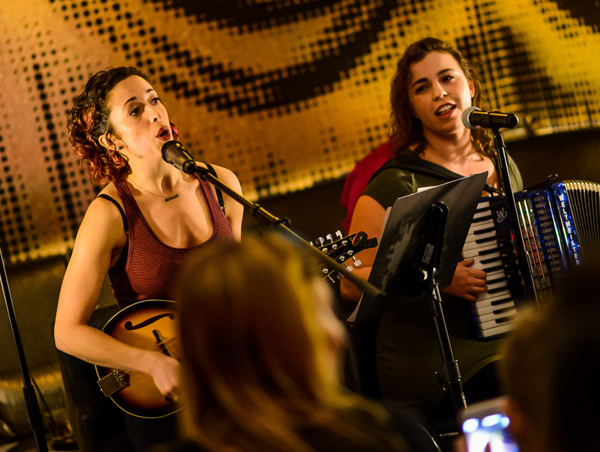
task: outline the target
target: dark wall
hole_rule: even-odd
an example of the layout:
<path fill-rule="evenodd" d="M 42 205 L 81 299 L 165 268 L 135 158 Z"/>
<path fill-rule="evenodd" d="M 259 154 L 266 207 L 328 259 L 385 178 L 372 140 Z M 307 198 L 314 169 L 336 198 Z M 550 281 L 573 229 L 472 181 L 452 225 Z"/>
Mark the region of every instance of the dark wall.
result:
<path fill-rule="evenodd" d="M 307 241 L 314 241 L 317 237 L 335 233 L 338 229 L 343 232 L 342 221 L 345 216 L 345 211 L 340 202 L 341 195 L 345 178 L 315 186 L 309 189 L 279 197 L 275 197 L 258 201 L 262 207 L 279 218 L 286 218 L 290 220 L 292 229 Z M 246 231 L 252 232 L 256 229 L 263 229 L 262 223 L 247 211 L 244 218 L 244 227 Z"/>
<path fill-rule="evenodd" d="M 573 132 L 536 137 L 522 141 L 507 143 L 507 148 L 519 166 L 526 186 L 534 184 L 542 180 L 550 174 L 556 174 L 562 179 L 577 179 L 600 182 L 600 130 L 593 130 Z"/>
<path fill-rule="evenodd" d="M 66 259 L 62 257 L 55 257 L 15 266 L 10 266 L 7 270 L 8 286 L 4 288 L 3 295 L 3 305 L 0 311 L 0 339 L 2 344 L 0 366 L 0 376 L 10 371 L 19 369 L 19 361 L 15 346 L 14 337 L 6 310 L 10 306 L 16 318 L 16 328 L 28 365 L 33 368 L 39 365 L 55 362 L 57 357 L 54 345 L 52 327 L 61 283 L 66 267 Z M 9 305 L 5 302 L 9 298 Z"/>

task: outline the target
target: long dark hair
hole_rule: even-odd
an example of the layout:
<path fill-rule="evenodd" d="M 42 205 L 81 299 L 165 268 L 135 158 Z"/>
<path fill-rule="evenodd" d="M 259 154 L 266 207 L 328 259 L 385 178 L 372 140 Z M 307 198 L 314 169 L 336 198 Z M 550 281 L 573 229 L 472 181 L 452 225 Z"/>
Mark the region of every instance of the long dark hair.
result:
<path fill-rule="evenodd" d="M 411 82 L 411 65 L 422 60 L 431 52 L 440 52 L 450 54 L 457 62 L 468 80 L 474 84 L 475 92 L 472 104 L 484 110 L 488 110 L 489 101 L 488 96 L 476 72 L 457 49 L 448 43 L 436 38 L 428 37 L 410 45 L 398 62 L 396 72 L 392 80 L 391 89 L 391 115 L 390 119 L 392 140 L 396 150 L 401 150 L 414 143 L 418 143 L 417 152 L 423 149 L 426 142 L 421 122 L 413 117 L 409 96 L 409 86 Z M 475 150 L 481 155 L 492 158 L 494 154 L 492 143 L 491 134 L 484 129 L 475 129 L 471 134 Z"/>
<path fill-rule="evenodd" d="M 91 174 L 92 180 L 96 183 L 119 180 L 125 178 L 131 171 L 127 158 L 114 149 L 107 149 L 99 143 L 99 138 L 103 134 L 111 131 L 114 136 L 114 131 L 108 120 L 110 112 L 108 108 L 108 98 L 110 93 L 118 83 L 132 76 L 139 76 L 148 81 L 148 77 L 144 73 L 133 67 L 117 67 L 115 68 L 108 68 L 95 74 L 90 78 L 81 94 L 75 98 L 74 105 L 70 111 L 68 117 L 69 140 L 81 160 L 81 165 Z M 108 133 L 107 138 L 110 142 L 112 133 Z"/>

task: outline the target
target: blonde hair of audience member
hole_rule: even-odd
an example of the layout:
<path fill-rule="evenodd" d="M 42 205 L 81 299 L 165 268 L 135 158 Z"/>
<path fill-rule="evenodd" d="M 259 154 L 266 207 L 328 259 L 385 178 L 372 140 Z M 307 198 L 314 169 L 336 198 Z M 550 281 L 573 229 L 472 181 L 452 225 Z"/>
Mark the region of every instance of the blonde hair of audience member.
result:
<path fill-rule="evenodd" d="M 597 379 L 600 374 L 600 305 L 598 301 L 600 286 L 597 281 L 600 267 L 595 265 L 584 270 L 576 271 L 550 301 L 540 309 L 531 308 L 523 312 L 514 332 L 507 338 L 502 347 L 501 380 L 509 399 L 506 410 L 511 420 L 511 428 L 519 444 L 521 452 L 560 452 L 598 450 L 597 426 L 600 422 L 600 386 Z"/>
<path fill-rule="evenodd" d="M 367 448 L 388 443 L 391 439 L 369 434 L 354 421 L 338 414 L 347 410 L 358 410 L 371 416 L 377 424 L 385 421 L 387 413 L 356 396 L 345 394 L 338 379 L 341 349 L 345 340 L 343 327 L 335 317 L 330 306 L 332 298 L 327 285 L 315 277 L 306 261 L 287 243 L 276 236 L 261 241 L 251 238 L 239 243 L 207 247 L 188 266 L 181 278 L 175 298 L 180 301 L 180 323 L 183 357 L 183 384 L 186 401 L 183 425 L 185 435 L 203 448 L 211 451 L 266 450 L 304 451 L 312 450 L 299 433 L 303 429 L 320 428 L 344 438 L 353 438 Z"/>

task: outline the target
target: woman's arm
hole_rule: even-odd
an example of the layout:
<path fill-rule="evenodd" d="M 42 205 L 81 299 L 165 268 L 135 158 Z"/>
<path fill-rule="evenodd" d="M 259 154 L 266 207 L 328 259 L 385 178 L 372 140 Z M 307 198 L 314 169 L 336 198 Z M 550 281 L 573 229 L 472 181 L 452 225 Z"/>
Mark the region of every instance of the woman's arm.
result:
<path fill-rule="evenodd" d="M 67 353 L 94 364 L 118 369 L 140 371 L 151 375 L 160 391 L 165 395 L 179 385 L 179 362 L 159 352 L 139 349 L 123 343 L 88 325 L 89 320 L 94 310 L 107 273 L 112 261 L 116 259 L 115 250 L 119 250 L 124 246 L 126 239 L 121 217 L 117 209 L 108 201 L 99 198 L 92 202 L 79 229 L 70 261 L 62 285 L 57 309 L 54 334 L 57 348 Z"/>
<path fill-rule="evenodd" d="M 444 293 L 452 295 L 474 302 L 486 289 L 486 273 L 482 270 L 475 269 L 471 267 L 474 261 L 472 259 L 460 262 L 457 266 L 451 285 L 444 289 Z M 386 211 L 379 203 L 369 196 L 363 195 L 359 199 L 354 212 L 350 228 L 350 233 L 364 231 L 370 238 L 375 237 L 380 241 Z M 359 256 L 362 265 L 353 271 L 358 276 L 368 279 L 377 252 L 377 248 L 362 251 Z M 348 302 L 357 303 L 363 293 L 356 286 L 346 279 L 342 279 L 340 288 L 342 298 Z"/>
<path fill-rule="evenodd" d="M 369 196 L 364 195 L 359 198 L 354 211 L 350 227 L 349 233 L 361 232 L 365 232 L 369 238 L 376 238 L 380 241 L 386 211 L 376 200 Z M 377 253 L 377 248 L 371 248 L 360 252 L 358 259 L 363 263 L 353 271 L 354 274 L 366 280 L 368 279 Z M 362 291 L 356 287 L 353 283 L 344 278 L 341 282 L 340 288 L 342 297 L 346 302 L 357 303 L 362 295 Z"/>

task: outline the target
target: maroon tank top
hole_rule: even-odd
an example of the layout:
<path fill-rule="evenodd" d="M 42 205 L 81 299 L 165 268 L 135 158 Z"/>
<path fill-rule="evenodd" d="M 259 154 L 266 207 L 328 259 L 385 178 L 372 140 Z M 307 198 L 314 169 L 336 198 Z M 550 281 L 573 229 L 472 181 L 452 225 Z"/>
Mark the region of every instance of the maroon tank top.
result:
<path fill-rule="evenodd" d="M 174 248 L 163 243 L 156 235 L 146 220 L 138 206 L 125 181 L 114 182 L 124 206 L 127 224 L 128 237 L 126 247 L 127 254 L 124 268 L 118 269 L 118 265 L 113 266 L 108 273 L 114 296 L 121 308 L 140 300 L 151 299 L 169 299 L 170 291 L 173 281 L 185 263 L 186 258 L 206 244 L 212 242 L 225 242 L 234 240 L 232 229 L 227 219 L 213 193 L 208 182 L 200 180 L 200 185 L 210 208 L 214 229 L 212 236 L 205 242 L 197 246 L 189 248 Z"/>

